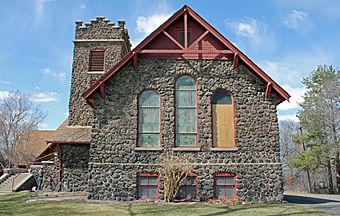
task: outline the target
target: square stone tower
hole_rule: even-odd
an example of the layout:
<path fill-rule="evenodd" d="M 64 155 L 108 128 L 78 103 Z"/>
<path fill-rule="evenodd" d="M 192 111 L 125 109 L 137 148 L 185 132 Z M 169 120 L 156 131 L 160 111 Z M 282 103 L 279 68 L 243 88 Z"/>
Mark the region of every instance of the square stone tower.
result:
<path fill-rule="evenodd" d="M 131 50 L 131 46 L 127 29 L 124 26 L 126 21 L 118 21 L 118 26 L 103 17 L 96 17 L 96 19 L 84 24 L 82 21 L 76 21 L 76 30 L 75 34 L 73 58 L 72 73 L 71 87 L 69 103 L 69 111 L 68 124 L 71 126 L 91 126 L 92 122 L 92 113 L 88 104 L 82 99 L 82 95 L 91 85 L 94 82 L 115 65 L 125 54 Z"/>

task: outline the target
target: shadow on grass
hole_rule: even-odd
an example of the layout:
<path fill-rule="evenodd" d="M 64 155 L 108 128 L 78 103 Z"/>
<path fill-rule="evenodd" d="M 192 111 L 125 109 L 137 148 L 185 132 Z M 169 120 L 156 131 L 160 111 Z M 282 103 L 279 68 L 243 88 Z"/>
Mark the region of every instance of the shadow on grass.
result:
<path fill-rule="evenodd" d="M 335 202 L 340 204 L 340 201 L 332 200 L 324 198 L 320 198 L 310 197 L 294 195 L 284 195 L 284 201 L 285 199 L 288 203 L 301 204 L 320 204 L 324 203 Z"/>
<path fill-rule="evenodd" d="M 235 206 L 232 208 L 229 206 L 215 206 L 215 209 L 219 209 L 224 210 L 215 213 L 205 214 L 201 216 L 216 216 L 228 214 L 233 213 L 239 211 L 245 211 L 251 209 L 257 209 L 270 208 L 274 206 L 268 207 L 266 206 L 268 205 L 255 205 L 257 206 L 251 205 L 247 205 L 249 206 Z"/>

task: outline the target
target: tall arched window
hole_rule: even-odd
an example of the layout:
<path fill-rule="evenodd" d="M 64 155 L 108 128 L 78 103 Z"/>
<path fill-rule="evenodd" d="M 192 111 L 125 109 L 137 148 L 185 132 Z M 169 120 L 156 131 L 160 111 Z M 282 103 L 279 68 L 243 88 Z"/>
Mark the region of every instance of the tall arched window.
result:
<path fill-rule="evenodd" d="M 227 92 L 223 90 L 219 90 L 213 94 L 212 99 L 212 107 L 213 129 L 213 147 L 220 148 L 231 148 L 235 147 L 235 132 L 234 117 L 234 113 L 233 100 L 231 95 Z"/>
<path fill-rule="evenodd" d="M 196 98 L 197 97 L 196 90 L 196 81 L 191 77 L 187 75 L 183 75 L 177 79 L 176 84 L 176 146 L 181 147 L 192 147 L 196 146 L 197 139 L 196 112 L 197 107 Z"/>
<path fill-rule="evenodd" d="M 138 129 L 139 127 L 138 140 L 138 145 L 141 147 L 151 147 L 160 146 L 160 97 L 155 91 L 151 90 L 146 90 L 140 95 L 139 100 L 139 122 Z"/>

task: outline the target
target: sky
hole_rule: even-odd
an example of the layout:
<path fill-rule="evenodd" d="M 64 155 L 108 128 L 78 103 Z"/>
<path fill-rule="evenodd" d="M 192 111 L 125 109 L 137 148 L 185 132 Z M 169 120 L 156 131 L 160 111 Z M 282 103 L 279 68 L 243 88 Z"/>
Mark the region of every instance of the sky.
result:
<path fill-rule="evenodd" d="M 31 100 L 38 105 L 47 113 L 47 119 L 40 125 L 40 129 L 55 129 L 68 116 L 68 103 L 70 91 L 71 72 L 75 26 L 75 20 L 82 20 L 88 22 L 98 16 L 103 16 L 115 23 L 124 18 L 133 46 L 135 46 L 176 11 L 186 4 L 198 13 L 243 52 L 291 95 L 290 102 L 284 102 L 278 106 L 278 114 L 279 120 L 289 119 L 297 121 L 296 113 L 299 108 L 298 103 L 302 101 L 302 96 L 306 90 L 301 82 L 302 78 L 307 76 L 319 65 L 332 65 L 338 70 L 340 65 L 339 51 L 340 47 L 340 0 L 287 0 L 283 1 L 273 0 L 254 1 L 250 0 L 226 1 L 198 1 L 134 0 L 115 1 L 107 0 L 92 1 L 72 0 L 0 0 L 0 99 L 6 97 L 9 91 L 18 90 L 30 96 Z"/>

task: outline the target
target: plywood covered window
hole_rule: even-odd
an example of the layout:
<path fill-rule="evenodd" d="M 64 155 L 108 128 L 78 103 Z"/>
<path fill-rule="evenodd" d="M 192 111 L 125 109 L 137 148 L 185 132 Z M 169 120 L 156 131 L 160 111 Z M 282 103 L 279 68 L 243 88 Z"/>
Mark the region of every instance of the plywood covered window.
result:
<path fill-rule="evenodd" d="M 196 146 L 197 138 L 197 123 L 196 125 L 197 117 L 197 102 L 196 81 L 192 77 L 187 75 L 183 75 L 177 79 L 176 84 L 176 146 L 181 147 L 192 147 Z"/>
<path fill-rule="evenodd" d="M 159 175 L 156 173 L 142 173 L 137 175 L 137 187 L 138 199 L 158 199 L 159 197 Z"/>
<path fill-rule="evenodd" d="M 236 177 L 234 174 L 230 173 L 218 173 L 214 175 L 214 184 L 215 198 L 220 199 L 231 199 L 236 197 Z"/>
<path fill-rule="evenodd" d="M 235 147 L 235 127 L 234 114 L 233 99 L 231 95 L 227 92 L 223 90 L 219 90 L 214 93 L 212 97 L 212 108 L 213 130 L 213 147 L 218 148 L 231 148 Z"/>
<path fill-rule="evenodd" d="M 160 146 L 160 97 L 157 92 L 151 90 L 143 91 L 139 97 L 139 107 L 138 138 L 138 145 L 141 147 L 151 147 Z"/>
<path fill-rule="evenodd" d="M 92 49 L 90 52 L 90 58 L 89 71 L 104 71 L 104 49 L 100 49 L 96 48 L 97 49 Z"/>

